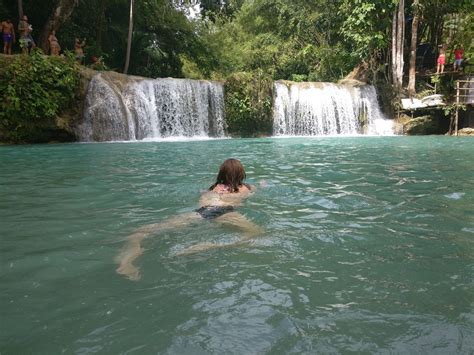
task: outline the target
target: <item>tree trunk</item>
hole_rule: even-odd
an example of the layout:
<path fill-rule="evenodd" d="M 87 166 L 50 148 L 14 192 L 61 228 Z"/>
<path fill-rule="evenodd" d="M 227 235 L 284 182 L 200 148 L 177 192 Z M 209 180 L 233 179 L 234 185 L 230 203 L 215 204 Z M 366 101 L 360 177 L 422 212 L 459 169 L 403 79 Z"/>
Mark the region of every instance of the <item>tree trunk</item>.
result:
<path fill-rule="evenodd" d="M 396 43 L 397 41 L 397 11 L 394 10 L 392 22 L 392 26 L 391 55 L 391 60 L 392 64 L 391 68 L 392 74 L 392 82 L 395 86 L 396 80 L 396 73 L 397 63 L 396 59 L 397 47 Z"/>
<path fill-rule="evenodd" d="M 398 28 L 397 41 L 398 49 L 397 47 L 398 54 L 397 52 L 398 66 L 397 78 L 398 80 L 397 85 L 401 88 L 403 84 L 403 80 L 404 58 L 404 48 L 405 26 L 404 1 L 404 0 L 400 0 L 399 4 L 398 17 L 397 21 L 398 23 Z"/>
<path fill-rule="evenodd" d="M 99 8 L 97 21 L 96 40 L 96 45 L 100 53 L 102 49 L 102 38 L 104 27 L 105 14 L 105 10 L 107 5 L 107 0 L 101 0 Z"/>
<path fill-rule="evenodd" d="M 73 12 L 74 8 L 78 4 L 79 0 L 58 0 L 57 4 L 54 9 L 48 20 L 44 26 L 42 31 L 40 35 L 38 43 L 40 48 L 46 53 L 49 47 L 48 40 L 49 33 L 53 30 L 58 31 L 60 27 L 64 24 Z"/>
<path fill-rule="evenodd" d="M 404 34 L 405 21 L 404 14 L 404 0 L 399 1 L 398 9 L 394 13 L 392 25 L 392 75 L 393 83 L 397 90 L 400 92 L 402 88 L 403 80 L 403 67 L 404 63 L 403 58 Z"/>
<path fill-rule="evenodd" d="M 21 20 L 24 14 L 23 9 L 23 0 L 18 0 L 18 6 L 19 20 Z"/>
<path fill-rule="evenodd" d="M 131 44 L 132 40 L 133 24 L 133 6 L 134 0 L 130 0 L 130 8 L 129 27 L 127 45 L 126 59 L 124 71 L 124 74 L 127 74 L 129 66 L 130 60 Z"/>
<path fill-rule="evenodd" d="M 415 85 L 416 81 L 416 58 L 417 42 L 418 26 L 420 15 L 419 9 L 418 8 L 419 4 L 419 0 L 414 0 L 413 5 L 413 15 L 412 28 L 410 50 L 409 75 L 409 80 L 407 89 L 409 97 L 411 98 L 415 95 L 416 91 Z"/>

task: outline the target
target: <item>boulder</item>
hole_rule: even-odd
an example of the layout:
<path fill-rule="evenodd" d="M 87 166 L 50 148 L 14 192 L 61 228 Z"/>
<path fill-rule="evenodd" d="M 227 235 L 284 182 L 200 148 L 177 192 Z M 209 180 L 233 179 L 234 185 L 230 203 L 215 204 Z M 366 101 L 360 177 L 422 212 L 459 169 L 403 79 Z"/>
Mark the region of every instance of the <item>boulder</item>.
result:
<path fill-rule="evenodd" d="M 439 118 L 429 115 L 419 116 L 421 117 L 410 118 L 401 122 L 403 126 L 403 133 L 407 135 L 420 135 L 439 134 L 442 128 L 439 121 Z"/>
<path fill-rule="evenodd" d="M 474 136 L 474 128 L 465 128 L 458 130 L 458 135 L 461 136 Z"/>

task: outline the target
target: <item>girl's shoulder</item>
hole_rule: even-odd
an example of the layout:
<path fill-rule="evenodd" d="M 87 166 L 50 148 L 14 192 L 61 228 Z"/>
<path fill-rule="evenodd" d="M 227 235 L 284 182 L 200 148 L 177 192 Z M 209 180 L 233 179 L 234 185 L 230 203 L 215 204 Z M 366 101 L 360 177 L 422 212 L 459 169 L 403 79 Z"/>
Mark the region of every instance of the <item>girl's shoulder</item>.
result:
<path fill-rule="evenodd" d="M 232 192 L 232 188 L 230 186 L 223 184 L 217 184 L 212 190 L 212 192 L 223 194 L 230 193 L 242 193 L 249 192 L 253 191 L 253 190 L 252 186 L 247 184 L 243 184 L 239 186 L 239 191 L 237 192 Z"/>
<path fill-rule="evenodd" d="M 241 184 L 243 185 L 239 186 L 239 192 L 250 192 L 254 190 L 253 186 L 248 184 Z"/>

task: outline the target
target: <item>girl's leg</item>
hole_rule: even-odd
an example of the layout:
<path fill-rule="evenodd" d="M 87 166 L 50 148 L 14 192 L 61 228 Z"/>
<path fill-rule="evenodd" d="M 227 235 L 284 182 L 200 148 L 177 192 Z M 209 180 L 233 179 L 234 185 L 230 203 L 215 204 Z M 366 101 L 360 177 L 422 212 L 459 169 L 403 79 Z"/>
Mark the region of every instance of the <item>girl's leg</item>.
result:
<path fill-rule="evenodd" d="M 263 229 L 261 227 L 250 221 L 244 216 L 237 212 L 231 212 L 216 218 L 216 222 L 218 222 L 224 225 L 237 228 L 239 230 L 244 234 L 241 240 L 246 240 L 263 233 Z"/>
<path fill-rule="evenodd" d="M 144 250 L 141 245 L 142 241 L 149 236 L 156 233 L 182 228 L 189 226 L 190 224 L 200 220 L 202 218 L 196 213 L 193 212 L 173 217 L 163 222 L 146 225 L 140 228 L 134 233 L 128 237 L 125 245 L 115 259 L 119 266 L 116 270 L 117 273 L 123 275 L 129 279 L 135 281 L 140 279 L 140 269 L 132 264 L 141 254 L 142 256 Z"/>
<path fill-rule="evenodd" d="M 250 221 L 244 216 L 237 212 L 230 212 L 216 218 L 215 221 L 224 225 L 228 226 L 233 227 L 241 231 L 243 235 L 238 241 L 231 243 L 226 244 L 206 243 L 199 243 L 187 248 L 181 252 L 176 255 L 186 255 L 212 249 L 220 248 L 233 247 L 237 246 L 252 243 L 251 238 L 263 233 L 263 229 L 259 226 Z"/>

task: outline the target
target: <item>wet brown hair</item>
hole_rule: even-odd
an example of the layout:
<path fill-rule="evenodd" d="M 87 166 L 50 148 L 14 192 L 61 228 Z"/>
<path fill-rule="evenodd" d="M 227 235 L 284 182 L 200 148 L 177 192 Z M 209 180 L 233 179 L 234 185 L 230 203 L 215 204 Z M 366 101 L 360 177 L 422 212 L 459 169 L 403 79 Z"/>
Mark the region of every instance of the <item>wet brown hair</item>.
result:
<path fill-rule="evenodd" d="M 239 186 L 244 185 L 250 189 L 250 186 L 242 181 L 246 178 L 246 174 L 242 164 L 239 160 L 230 158 L 224 161 L 222 165 L 220 166 L 216 181 L 208 190 L 212 190 L 219 184 L 223 184 L 229 187 L 231 192 L 239 192 Z"/>

